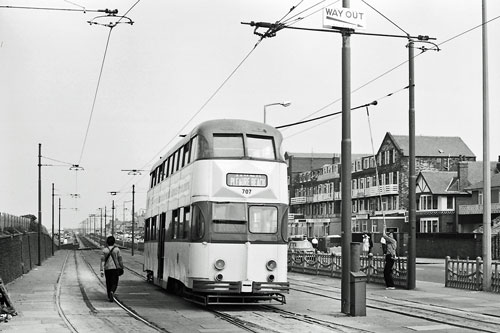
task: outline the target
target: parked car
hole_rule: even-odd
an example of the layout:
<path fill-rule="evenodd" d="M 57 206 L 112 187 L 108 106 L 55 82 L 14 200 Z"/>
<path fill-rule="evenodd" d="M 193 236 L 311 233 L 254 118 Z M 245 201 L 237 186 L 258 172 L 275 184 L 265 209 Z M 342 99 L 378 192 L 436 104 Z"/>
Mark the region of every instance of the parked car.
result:
<path fill-rule="evenodd" d="M 288 243 L 288 250 L 292 252 L 303 253 L 314 253 L 316 252 L 311 242 L 306 239 L 302 239 L 304 240 L 290 240 Z"/>

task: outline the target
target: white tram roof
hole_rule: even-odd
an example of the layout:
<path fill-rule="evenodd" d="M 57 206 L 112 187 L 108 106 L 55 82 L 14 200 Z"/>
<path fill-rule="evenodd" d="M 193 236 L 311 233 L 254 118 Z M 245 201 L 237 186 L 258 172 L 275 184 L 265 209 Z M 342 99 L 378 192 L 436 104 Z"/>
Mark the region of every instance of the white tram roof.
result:
<path fill-rule="evenodd" d="M 189 141 L 193 137 L 196 135 L 212 138 L 214 133 L 217 134 L 234 134 L 243 133 L 253 135 L 258 135 L 273 136 L 275 139 L 275 147 L 276 147 L 279 160 L 284 161 L 279 150 L 282 144 L 282 135 L 280 131 L 272 126 L 259 122 L 240 119 L 216 119 L 203 122 L 196 126 L 190 133 L 186 135 L 170 149 L 164 156 L 167 157 Z M 151 170 L 153 170 L 165 161 L 163 157 L 152 166 Z"/>

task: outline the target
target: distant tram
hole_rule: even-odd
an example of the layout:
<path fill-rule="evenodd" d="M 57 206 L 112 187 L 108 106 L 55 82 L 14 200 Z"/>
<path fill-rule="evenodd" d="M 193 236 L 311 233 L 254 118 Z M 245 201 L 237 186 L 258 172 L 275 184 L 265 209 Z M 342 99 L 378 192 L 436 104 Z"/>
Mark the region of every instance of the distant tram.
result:
<path fill-rule="evenodd" d="M 145 227 L 144 268 L 150 281 L 170 291 L 202 304 L 244 304 L 262 301 L 286 303 L 284 293 L 288 293 L 289 287 L 287 280 L 287 229 L 288 209 L 287 166 L 281 151 L 282 137 L 279 131 L 268 125 L 252 121 L 223 119 L 204 122 L 186 136 L 163 158 L 153 167 L 150 176 L 150 188 L 147 195 L 147 206 Z"/>

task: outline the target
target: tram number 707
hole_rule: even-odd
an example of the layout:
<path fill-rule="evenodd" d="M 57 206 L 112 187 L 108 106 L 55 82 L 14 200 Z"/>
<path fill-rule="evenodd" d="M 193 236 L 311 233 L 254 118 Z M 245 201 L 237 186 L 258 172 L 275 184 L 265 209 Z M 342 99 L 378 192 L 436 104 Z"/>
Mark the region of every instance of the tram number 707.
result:
<path fill-rule="evenodd" d="M 252 191 L 253 190 L 245 188 L 243 189 L 242 190 L 242 194 L 246 195 L 250 195 Z"/>

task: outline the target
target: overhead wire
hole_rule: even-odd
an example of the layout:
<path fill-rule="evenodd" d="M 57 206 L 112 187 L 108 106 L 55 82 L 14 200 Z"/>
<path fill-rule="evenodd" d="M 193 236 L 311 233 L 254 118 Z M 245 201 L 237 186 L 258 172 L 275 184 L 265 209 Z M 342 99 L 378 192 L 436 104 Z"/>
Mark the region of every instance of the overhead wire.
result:
<path fill-rule="evenodd" d="M 103 58 L 101 64 L 98 80 L 94 95 L 93 101 L 90 114 L 88 121 L 82 146 L 79 159 L 78 164 L 81 164 L 81 160 L 82 160 L 87 140 L 91 124 L 94 111 L 101 80 L 104 66 L 107 53 L 109 45 L 110 37 L 113 30 L 111 26 L 108 34 L 105 48 Z"/>
<path fill-rule="evenodd" d="M 388 21 L 396 27 L 406 35 L 408 36 L 411 35 L 407 32 L 397 24 L 371 5 L 367 2 L 364 0 L 360 0 L 373 10 Z"/>
<path fill-rule="evenodd" d="M 202 112 L 208 103 L 210 103 L 225 85 L 234 75 L 260 44 L 266 36 L 265 34 L 260 36 L 258 40 L 251 49 L 231 72 L 222 82 L 208 98 L 199 108 L 172 137 L 148 162 L 143 165 L 140 169 L 144 169 L 149 166 L 165 151 L 167 147 L 171 145 L 174 140 L 184 131 L 194 118 Z M 304 1 L 301 0 L 298 5 L 292 7 L 277 23 L 281 22 L 284 19 Z M 122 188 L 130 184 L 131 180 L 129 180 Z M 139 181 L 143 179 L 146 175 L 139 177 Z"/>
<path fill-rule="evenodd" d="M 307 120 L 285 125 L 281 125 L 276 127 L 278 129 L 290 127 L 303 124 L 309 122 L 324 119 L 322 118 L 333 117 L 330 119 L 326 120 L 306 129 L 284 137 L 284 139 L 287 139 L 324 124 L 331 121 L 341 115 L 342 111 L 339 111 L 332 113 L 312 119 Z M 351 111 L 359 109 L 368 105 L 376 105 L 380 101 L 384 99 L 392 96 L 404 90 L 409 88 L 409 86 L 406 86 L 390 93 L 386 94 L 370 103 L 355 107 L 350 109 Z"/>

